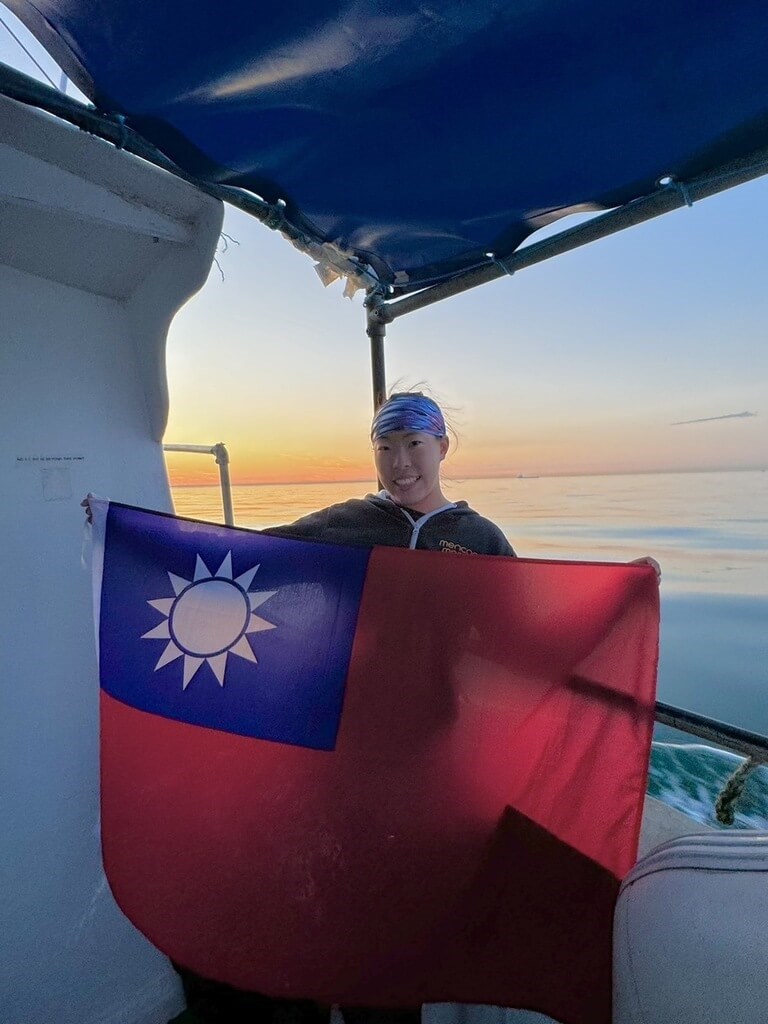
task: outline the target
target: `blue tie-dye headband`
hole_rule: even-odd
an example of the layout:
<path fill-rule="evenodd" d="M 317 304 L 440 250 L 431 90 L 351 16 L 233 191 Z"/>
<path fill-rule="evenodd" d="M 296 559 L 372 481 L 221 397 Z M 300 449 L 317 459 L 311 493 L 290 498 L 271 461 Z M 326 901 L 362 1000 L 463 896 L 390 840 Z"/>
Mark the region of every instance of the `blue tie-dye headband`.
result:
<path fill-rule="evenodd" d="M 396 431 L 424 432 L 441 438 L 446 435 L 446 426 L 441 410 L 431 398 L 417 393 L 405 393 L 394 395 L 382 405 L 374 417 L 371 429 L 371 439 L 375 440 Z"/>

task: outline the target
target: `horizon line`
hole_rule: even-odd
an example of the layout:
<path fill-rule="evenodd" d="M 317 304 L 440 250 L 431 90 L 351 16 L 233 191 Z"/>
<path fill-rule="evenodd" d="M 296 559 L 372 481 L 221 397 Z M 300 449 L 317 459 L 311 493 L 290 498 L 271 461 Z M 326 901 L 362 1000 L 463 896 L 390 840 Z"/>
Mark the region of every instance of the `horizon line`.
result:
<path fill-rule="evenodd" d="M 453 475 L 446 473 L 442 480 L 449 484 L 466 480 L 521 480 L 583 477 L 660 475 L 704 473 L 767 472 L 768 466 L 704 467 L 665 469 L 613 470 L 529 473 L 494 473 Z M 305 486 L 312 485 L 323 486 L 331 484 L 368 484 L 374 487 L 375 481 L 369 476 L 357 478 L 337 478 L 321 480 L 312 479 L 232 481 L 232 487 L 251 486 Z M 212 487 L 220 489 L 220 481 L 215 480 L 205 483 L 175 483 L 171 480 L 172 487 L 179 488 Z"/>

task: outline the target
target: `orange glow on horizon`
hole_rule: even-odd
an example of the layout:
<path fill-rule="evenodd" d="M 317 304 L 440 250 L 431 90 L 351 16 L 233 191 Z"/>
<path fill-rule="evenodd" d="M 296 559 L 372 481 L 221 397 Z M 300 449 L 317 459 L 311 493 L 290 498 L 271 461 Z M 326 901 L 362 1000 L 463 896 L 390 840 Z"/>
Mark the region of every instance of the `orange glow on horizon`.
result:
<path fill-rule="evenodd" d="M 230 476 L 234 485 L 320 483 L 370 481 L 375 479 L 372 462 L 367 452 L 363 457 L 341 457 L 337 455 L 286 452 L 262 454 L 244 451 L 237 445 L 228 446 L 230 457 Z M 168 452 L 166 459 L 172 486 L 204 486 L 219 483 L 219 470 L 212 456 L 188 455 Z"/>
<path fill-rule="evenodd" d="M 466 421 L 457 423 L 458 442 L 452 444 L 442 470 L 447 485 L 459 485 L 463 479 L 598 475 L 767 468 L 764 428 L 758 417 L 673 427 L 671 413 L 648 420 L 646 414 L 598 410 L 574 423 L 569 410 L 522 409 L 518 406 L 502 415 L 476 405 L 462 412 Z M 192 442 L 221 437 L 230 453 L 230 477 L 234 485 L 274 485 L 347 483 L 372 488 L 376 480 L 368 431 L 368 396 L 344 392 L 328 407 L 297 402 L 291 416 L 279 405 L 258 404 L 257 413 L 243 413 L 236 401 L 219 408 L 210 403 L 176 419 L 167 440 L 183 439 Z M 169 453 L 166 461 L 174 487 L 217 485 L 220 477 L 213 456 Z"/>
<path fill-rule="evenodd" d="M 351 467 L 332 469 L 307 469 L 299 472 L 294 468 L 263 470 L 255 468 L 249 472 L 246 468 L 236 472 L 231 468 L 231 481 L 233 485 L 240 486 L 268 484 L 293 484 L 373 481 L 372 469 L 368 466 L 356 468 Z M 212 467 L 205 469 L 190 470 L 172 462 L 168 458 L 168 469 L 171 485 L 175 487 L 218 485 L 220 477 L 218 468 L 211 458 Z"/>
<path fill-rule="evenodd" d="M 700 458 L 679 458 L 680 453 L 637 453 L 631 458 L 624 452 L 603 452 L 601 459 L 587 446 L 584 450 L 570 453 L 549 451 L 543 446 L 523 451 L 510 447 L 508 459 L 500 458 L 498 451 L 484 451 L 479 447 L 472 453 L 465 450 L 448 457 L 444 465 L 443 476 L 447 483 L 460 483 L 461 479 L 494 478 L 508 479 L 520 476 L 572 476 L 628 474 L 637 473 L 714 471 L 732 469 L 766 469 L 765 465 L 750 459 L 727 461 L 715 457 L 713 453 L 702 453 Z M 375 472 L 368 452 L 349 458 L 318 454 L 248 457 L 233 447 L 230 451 L 230 474 L 233 485 L 283 485 L 325 483 L 375 484 Z M 213 457 L 185 455 L 170 453 L 166 456 L 171 486 L 178 487 L 219 485 L 219 472 Z"/>

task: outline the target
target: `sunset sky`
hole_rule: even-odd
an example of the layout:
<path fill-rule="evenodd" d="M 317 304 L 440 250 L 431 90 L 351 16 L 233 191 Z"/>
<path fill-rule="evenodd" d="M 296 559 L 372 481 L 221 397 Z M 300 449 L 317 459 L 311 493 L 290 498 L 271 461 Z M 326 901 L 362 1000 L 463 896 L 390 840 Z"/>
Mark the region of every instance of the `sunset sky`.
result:
<path fill-rule="evenodd" d="M 765 230 L 768 179 L 761 180 L 419 312 L 390 326 L 386 352 L 388 381 L 409 385 L 424 381 L 448 410 L 460 440 L 449 461 L 453 477 L 767 467 L 768 463 L 768 234 Z M 369 353 L 361 298 L 343 300 L 339 284 L 323 289 L 309 259 L 248 216 L 228 208 L 220 254 L 206 286 L 176 317 L 167 342 L 171 409 L 166 441 L 180 443 L 227 442 L 235 482 L 371 480 L 368 430 L 371 412 Z M 175 484 L 216 481 L 213 459 L 179 454 L 168 458 Z M 15 42 L 0 27 L 0 60 L 41 77 Z M 3 17 L 57 82 L 56 66 L 3 7 Z"/>
<path fill-rule="evenodd" d="M 412 384 L 425 380 L 451 411 L 460 444 L 449 465 L 454 476 L 541 474 L 765 467 L 768 463 L 768 291 L 764 283 L 768 259 L 768 240 L 759 215 L 768 205 L 768 182 L 762 181 L 642 226 L 404 318 L 388 328 L 387 379 Z M 224 281 L 215 266 L 204 290 L 178 314 L 169 338 L 169 371 L 172 398 L 168 440 L 191 442 L 225 440 L 231 451 L 235 478 L 243 482 L 370 479 L 367 433 L 371 410 L 369 356 L 361 299 L 343 300 L 338 284 L 324 291 L 307 258 L 242 214 L 228 210 L 224 230 L 238 242 L 219 255 Z M 181 455 L 172 464 L 175 481 L 200 481 L 201 464 Z"/>

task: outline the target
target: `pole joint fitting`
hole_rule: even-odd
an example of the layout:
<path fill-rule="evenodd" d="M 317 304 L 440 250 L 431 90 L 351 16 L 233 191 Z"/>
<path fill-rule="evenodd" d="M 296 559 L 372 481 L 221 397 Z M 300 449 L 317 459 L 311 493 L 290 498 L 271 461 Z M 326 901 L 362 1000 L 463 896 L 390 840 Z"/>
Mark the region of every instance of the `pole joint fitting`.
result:
<path fill-rule="evenodd" d="M 375 335 L 383 337 L 386 325 L 395 319 L 386 301 L 386 289 L 380 285 L 368 290 L 364 303 L 367 313 L 367 332 L 370 338 Z"/>

